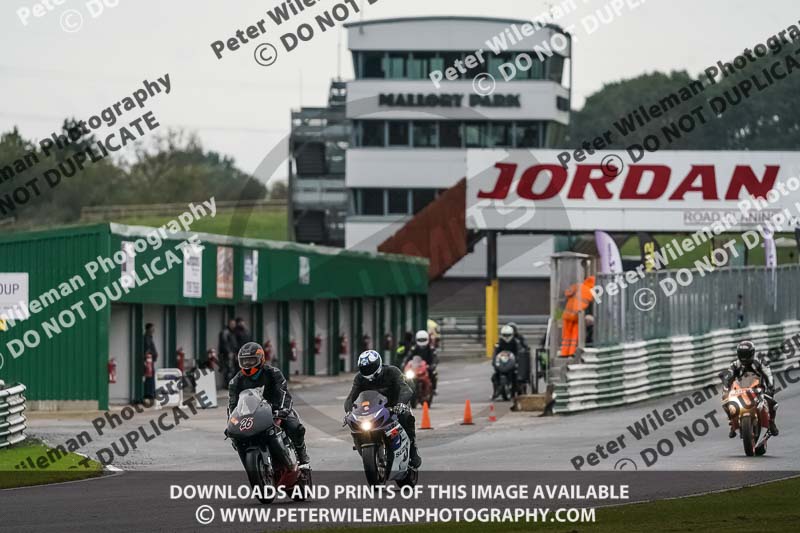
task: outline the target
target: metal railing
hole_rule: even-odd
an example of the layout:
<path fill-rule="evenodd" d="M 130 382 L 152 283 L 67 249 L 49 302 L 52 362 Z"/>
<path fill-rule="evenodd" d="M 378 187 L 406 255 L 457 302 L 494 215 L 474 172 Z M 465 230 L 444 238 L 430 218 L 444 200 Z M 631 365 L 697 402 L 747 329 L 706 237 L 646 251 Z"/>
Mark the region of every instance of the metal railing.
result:
<path fill-rule="evenodd" d="M 629 284 L 623 275 L 597 274 L 596 283 L 606 291 L 594 305 L 595 325 L 594 346 L 603 346 L 684 335 L 701 335 L 717 329 L 735 329 L 758 324 L 776 324 L 786 320 L 797 320 L 800 316 L 800 265 L 784 265 L 771 269 L 764 267 L 744 267 L 722 268 L 710 272 L 684 269 L 646 273 L 644 278 Z M 607 288 L 615 279 L 629 286 L 610 297 Z"/>
<path fill-rule="evenodd" d="M 25 398 L 24 394 L 26 387 L 21 384 L 11 386 L 7 388 L 4 383 L 0 379 L 0 449 L 17 443 L 25 440 L 26 418 L 23 413 L 25 409 Z"/>

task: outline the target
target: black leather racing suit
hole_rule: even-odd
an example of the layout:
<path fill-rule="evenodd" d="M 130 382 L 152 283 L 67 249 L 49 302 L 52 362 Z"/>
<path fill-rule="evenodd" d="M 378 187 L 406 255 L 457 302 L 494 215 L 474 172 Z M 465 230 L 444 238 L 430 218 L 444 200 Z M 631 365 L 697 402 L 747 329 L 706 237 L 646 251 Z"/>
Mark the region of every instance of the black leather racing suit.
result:
<path fill-rule="evenodd" d="M 263 396 L 270 404 L 277 417 L 283 419 L 282 426 L 296 448 L 300 463 L 308 463 L 308 458 L 304 439 L 305 433 L 305 428 L 297 413 L 293 408 L 293 402 L 292 397 L 288 390 L 288 384 L 280 369 L 266 364 L 255 376 L 249 377 L 239 372 L 229 381 L 229 394 L 228 415 L 236 408 L 240 394 L 243 390 L 263 387 Z"/>
<path fill-rule="evenodd" d="M 746 373 L 752 373 L 759 377 L 761 383 L 764 387 L 764 397 L 767 402 L 771 421 L 774 425 L 776 414 L 777 402 L 774 398 L 775 394 L 774 380 L 768 360 L 756 356 L 751 363 L 743 363 L 737 359 L 733 361 L 724 374 L 723 379 L 724 392 L 727 393 L 733 385 L 734 381 L 739 379 Z"/>
<path fill-rule="evenodd" d="M 344 402 L 344 413 L 349 413 L 352 409 L 355 400 L 362 391 L 376 391 L 387 398 L 387 407 L 392 407 L 400 403 L 407 404 L 412 396 L 413 392 L 406 382 L 400 369 L 394 366 L 382 365 L 382 371 L 373 380 L 369 380 L 360 374 L 355 375 L 351 390 Z M 411 444 L 415 447 L 415 419 L 410 409 L 398 414 L 398 421 L 410 438 Z"/>
<path fill-rule="evenodd" d="M 419 356 L 425 361 L 428 366 L 428 374 L 431 381 L 433 391 L 437 391 L 438 375 L 436 369 L 438 365 L 439 359 L 437 350 L 429 345 L 422 347 L 414 344 L 408 352 L 402 362 L 400 369 L 404 370 L 407 363 L 415 356 Z"/>

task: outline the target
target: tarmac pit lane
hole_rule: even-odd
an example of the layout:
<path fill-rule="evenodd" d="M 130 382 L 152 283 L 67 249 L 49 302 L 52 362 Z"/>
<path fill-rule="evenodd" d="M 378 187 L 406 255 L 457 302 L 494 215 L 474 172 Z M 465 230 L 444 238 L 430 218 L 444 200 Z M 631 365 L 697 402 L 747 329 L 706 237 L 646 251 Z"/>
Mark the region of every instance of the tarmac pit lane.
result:
<path fill-rule="evenodd" d="M 618 453 L 622 449 L 626 449 L 625 434 L 620 434 L 617 438 L 611 440 L 604 446 L 598 444 L 596 447 L 596 452 L 590 452 L 585 458 L 581 455 L 574 456 L 570 461 L 576 470 L 580 470 L 583 465 L 588 463 L 591 466 L 596 466 L 600 464 L 601 459 L 606 459 L 611 455 Z"/>

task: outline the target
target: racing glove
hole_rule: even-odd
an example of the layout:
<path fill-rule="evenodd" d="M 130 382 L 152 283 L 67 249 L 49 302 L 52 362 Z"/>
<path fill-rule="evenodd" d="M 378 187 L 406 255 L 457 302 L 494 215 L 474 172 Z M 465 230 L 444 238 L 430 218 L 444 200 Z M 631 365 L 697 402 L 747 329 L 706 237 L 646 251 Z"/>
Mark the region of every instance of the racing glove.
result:
<path fill-rule="evenodd" d="M 402 403 L 399 403 L 389 409 L 389 410 L 395 414 L 399 415 L 410 411 L 410 409 L 406 404 Z"/>

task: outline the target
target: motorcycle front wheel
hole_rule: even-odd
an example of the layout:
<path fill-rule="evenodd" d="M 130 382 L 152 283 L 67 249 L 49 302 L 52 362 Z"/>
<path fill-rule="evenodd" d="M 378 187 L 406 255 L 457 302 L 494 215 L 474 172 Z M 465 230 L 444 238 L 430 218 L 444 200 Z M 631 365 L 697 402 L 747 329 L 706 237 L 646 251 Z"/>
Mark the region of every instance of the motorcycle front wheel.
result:
<path fill-rule="evenodd" d="M 756 432 L 754 428 L 757 424 L 757 418 L 748 416 L 741 418 L 740 422 L 741 432 L 744 450 L 747 456 L 755 456 L 755 447 L 757 436 Z"/>
<path fill-rule="evenodd" d="M 263 457 L 260 451 L 256 449 L 250 449 L 245 456 L 245 467 L 251 487 L 252 488 L 256 486 L 264 487 L 269 486 L 274 486 L 274 473 L 271 467 L 264 462 Z M 274 495 L 270 498 L 259 498 L 260 503 L 268 504 L 274 502 Z"/>
<path fill-rule="evenodd" d="M 385 457 L 385 448 L 383 444 L 376 445 L 362 448 L 362 460 L 367 483 L 372 486 L 385 483 L 385 462 L 382 457 L 382 452 Z"/>

